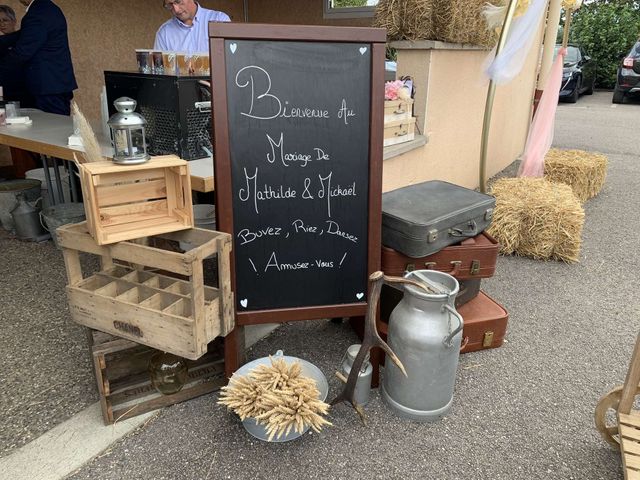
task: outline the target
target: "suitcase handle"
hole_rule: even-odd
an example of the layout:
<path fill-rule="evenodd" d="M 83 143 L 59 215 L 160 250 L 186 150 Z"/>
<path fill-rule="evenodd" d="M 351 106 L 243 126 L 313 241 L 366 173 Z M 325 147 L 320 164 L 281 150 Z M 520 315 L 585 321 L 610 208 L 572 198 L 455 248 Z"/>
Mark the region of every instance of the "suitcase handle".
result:
<path fill-rule="evenodd" d="M 450 261 L 450 265 L 453 266 L 451 270 L 447 272 L 443 272 L 455 277 L 459 273 L 461 265 L 462 265 L 462 261 L 458 260 L 453 260 L 455 261 Z M 424 266 L 428 270 L 434 270 L 437 265 L 437 262 L 425 262 Z"/>
<path fill-rule="evenodd" d="M 461 343 L 460 351 L 462 354 L 462 352 L 469 342 L 469 338 L 468 336 L 464 336 Z"/>
<path fill-rule="evenodd" d="M 448 348 L 452 347 L 453 343 L 453 339 L 463 328 L 463 320 L 461 315 L 453 308 L 447 304 L 442 305 L 442 310 L 448 310 L 450 314 L 456 317 L 459 323 L 458 327 L 456 329 L 443 339 L 444 345 Z"/>
<path fill-rule="evenodd" d="M 459 228 L 450 228 L 448 232 L 450 236 L 457 237 L 475 237 L 478 233 L 478 228 L 475 220 L 470 220 L 467 225 L 470 227 L 470 230 L 464 231 Z"/>

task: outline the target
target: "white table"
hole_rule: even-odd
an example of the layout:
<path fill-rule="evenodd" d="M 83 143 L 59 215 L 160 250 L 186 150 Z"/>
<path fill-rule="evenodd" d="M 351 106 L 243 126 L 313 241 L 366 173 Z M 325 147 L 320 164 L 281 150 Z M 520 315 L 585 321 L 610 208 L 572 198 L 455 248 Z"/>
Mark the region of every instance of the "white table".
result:
<path fill-rule="evenodd" d="M 12 125 L 0 126 L 0 144 L 33 152 L 50 157 L 73 161 L 75 153 L 85 151 L 82 147 L 68 145 L 68 138 L 73 132 L 73 125 L 71 117 L 67 116 L 43 112 L 36 109 L 21 109 L 22 114 L 30 117 L 34 123 L 30 125 Z M 213 191 L 213 158 L 206 158 L 189 162 L 191 177 L 192 189 L 201 192 L 208 192 Z M 103 156 L 107 158 L 113 158 L 113 149 L 109 141 L 99 132 L 95 132 L 101 147 Z"/>

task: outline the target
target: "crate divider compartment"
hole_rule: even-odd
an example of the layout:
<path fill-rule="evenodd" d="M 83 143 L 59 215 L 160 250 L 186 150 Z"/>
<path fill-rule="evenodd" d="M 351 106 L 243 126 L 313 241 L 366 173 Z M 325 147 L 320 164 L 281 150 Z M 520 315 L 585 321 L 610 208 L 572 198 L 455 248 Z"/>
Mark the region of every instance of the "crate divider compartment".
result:
<path fill-rule="evenodd" d="M 85 223 L 63 226 L 59 230 L 69 281 L 67 291 L 71 316 L 75 322 L 105 333 L 194 360 L 205 354 L 208 344 L 217 337 L 227 335 L 233 328 L 233 296 L 230 288 L 229 267 L 231 240 L 230 234 L 201 229 L 186 230 L 108 245 L 98 245 L 89 233 Z M 101 256 L 102 270 L 84 279 L 79 257 L 79 251 Z M 204 285 L 203 260 L 212 254 L 216 254 L 218 278 L 214 280 L 220 288 Z M 176 252 L 174 243 L 183 239 L 197 240 L 198 246 L 186 253 Z"/>

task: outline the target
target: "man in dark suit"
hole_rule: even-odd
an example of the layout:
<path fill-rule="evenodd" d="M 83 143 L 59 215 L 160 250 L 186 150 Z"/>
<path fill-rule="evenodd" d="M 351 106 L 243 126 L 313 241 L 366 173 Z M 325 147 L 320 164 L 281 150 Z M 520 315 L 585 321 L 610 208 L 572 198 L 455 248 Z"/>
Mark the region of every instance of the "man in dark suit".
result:
<path fill-rule="evenodd" d="M 73 90 L 77 89 L 68 42 L 66 20 L 60 8 L 50 0 L 18 0 L 28 9 L 21 22 L 20 30 L 11 34 L 0 36 L 0 53 L 3 65 L 2 71 L 5 75 L 18 74 L 22 69 L 26 87 L 33 100 L 33 106 L 46 112 L 70 115 L 70 102 L 73 97 Z"/>

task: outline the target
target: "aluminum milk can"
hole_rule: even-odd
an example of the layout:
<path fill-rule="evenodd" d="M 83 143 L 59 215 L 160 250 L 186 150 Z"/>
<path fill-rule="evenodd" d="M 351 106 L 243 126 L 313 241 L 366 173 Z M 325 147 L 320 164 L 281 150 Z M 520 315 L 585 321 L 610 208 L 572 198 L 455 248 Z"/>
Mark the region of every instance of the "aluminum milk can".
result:
<path fill-rule="evenodd" d="M 371 383 L 373 371 L 373 367 L 369 361 L 369 354 L 367 353 L 358 376 L 356 383 L 354 399 L 357 404 L 361 405 L 365 405 L 369 402 L 371 387 Z M 346 352 L 340 367 L 341 372 L 347 379 L 351 371 L 351 368 L 360 349 L 361 345 L 359 344 L 354 344 L 349 347 Z"/>
<path fill-rule="evenodd" d="M 381 388 L 382 399 L 399 415 L 412 420 L 425 422 L 437 420 L 446 414 L 452 404 L 455 379 L 462 336 L 463 319 L 455 310 L 454 303 L 459 287 L 457 280 L 449 274 L 431 270 L 418 270 L 406 274 L 405 278 L 427 285 L 429 291 L 410 285 L 404 285 L 404 297 L 391 313 L 388 328 L 387 343 L 402 362 L 407 372 L 407 377 L 390 361 L 385 362 L 384 376 Z"/>

